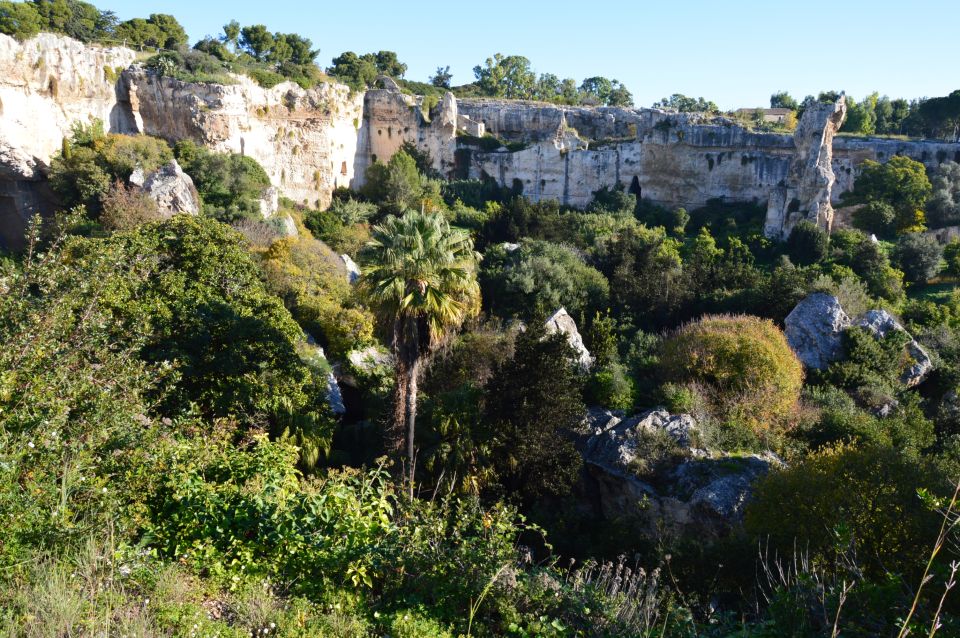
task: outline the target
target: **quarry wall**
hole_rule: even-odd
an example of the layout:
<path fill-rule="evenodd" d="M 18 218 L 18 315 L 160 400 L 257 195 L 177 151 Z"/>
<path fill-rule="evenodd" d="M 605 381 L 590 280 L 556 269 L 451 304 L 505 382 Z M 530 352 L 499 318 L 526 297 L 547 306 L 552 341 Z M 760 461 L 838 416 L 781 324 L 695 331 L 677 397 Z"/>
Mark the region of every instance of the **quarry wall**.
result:
<path fill-rule="evenodd" d="M 360 187 L 366 169 L 373 161 L 386 161 L 406 142 L 428 152 L 439 175 L 450 178 L 490 178 L 533 199 L 556 199 L 567 205 L 586 206 L 595 190 L 618 183 L 659 204 L 695 208 L 712 199 L 758 203 L 768 208 L 767 230 L 780 236 L 802 217 L 830 227 L 833 203 L 854 185 L 858 166 L 866 159 L 881 161 L 904 154 L 932 168 L 945 161 L 960 161 L 960 143 L 834 136 L 846 108 L 840 103 L 807 110 L 794 135 L 754 132 L 727 118 L 646 109 L 567 107 L 530 102 L 455 98 L 451 93 L 429 109 L 422 98 L 401 93 L 395 85 L 359 93 L 332 81 L 307 90 L 289 82 L 267 89 L 239 75 L 230 85 L 194 84 L 152 74 L 135 63 L 135 54 L 128 49 L 88 46 L 62 36 L 43 34 L 23 43 L 0 34 L 0 241 L 11 246 L 21 237 L 25 219 L 36 212 L 49 212 L 56 204 L 44 180 L 50 162 L 74 123 L 101 119 L 111 132 L 151 134 L 174 141 L 188 138 L 215 150 L 245 153 L 262 165 L 281 194 L 303 204 L 325 207 L 337 186 Z"/>

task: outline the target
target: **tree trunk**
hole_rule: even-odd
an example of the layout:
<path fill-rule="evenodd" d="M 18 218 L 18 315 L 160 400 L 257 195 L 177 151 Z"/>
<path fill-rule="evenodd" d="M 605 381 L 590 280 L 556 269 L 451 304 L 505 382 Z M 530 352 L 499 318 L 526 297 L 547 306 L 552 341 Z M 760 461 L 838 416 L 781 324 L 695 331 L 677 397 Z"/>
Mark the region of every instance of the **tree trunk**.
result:
<path fill-rule="evenodd" d="M 415 427 L 419 376 L 421 364 L 421 327 L 416 318 L 410 317 L 396 323 L 394 327 L 394 353 L 396 360 L 396 386 L 393 424 L 387 436 L 388 450 L 402 459 L 403 450 L 406 446 L 405 472 L 411 497 L 413 492 L 415 469 Z"/>
<path fill-rule="evenodd" d="M 408 375 L 406 399 L 406 419 L 407 467 L 410 499 L 413 498 L 415 467 L 415 425 L 417 409 L 418 379 L 420 364 L 419 360 L 414 360 Z"/>

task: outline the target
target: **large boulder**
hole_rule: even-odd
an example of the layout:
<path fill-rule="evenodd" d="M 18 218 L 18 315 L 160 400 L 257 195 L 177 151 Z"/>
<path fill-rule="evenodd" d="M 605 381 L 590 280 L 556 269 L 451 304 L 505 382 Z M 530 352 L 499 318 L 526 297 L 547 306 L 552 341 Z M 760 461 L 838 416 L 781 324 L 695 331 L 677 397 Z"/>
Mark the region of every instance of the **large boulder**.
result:
<path fill-rule="evenodd" d="M 745 508 L 752 494 L 754 484 L 774 467 L 783 466 L 780 458 L 770 451 L 764 453 L 742 456 L 722 456 L 715 458 L 690 459 L 679 464 L 670 475 L 671 496 L 684 500 L 692 511 L 730 523 L 741 523 Z"/>
<path fill-rule="evenodd" d="M 352 284 L 356 282 L 361 276 L 361 271 L 359 267 L 348 254 L 341 254 L 340 257 L 347 272 L 349 282 Z"/>
<path fill-rule="evenodd" d="M 917 341 L 911 338 L 906 347 L 910 360 L 900 378 L 901 382 L 908 387 L 912 387 L 920 383 L 933 369 L 933 362 L 930 356 L 920 345 Z M 883 338 L 892 331 L 900 331 L 910 336 L 899 322 L 885 310 L 870 310 L 857 320 L 855 325 L 870 331 L 876 337 Z"/>
<path fill-rule="evenodd" d="M 589 420 L 592 428 L 592 434 L 585 442 L 582 450 L 585 460 L 613 474 L 627 477 L 632 474 L 632 466 L 637 459 L 639 439 L 645 434 L 661 432 L 667 435 L 680 447 L 689 447 L 691 440 L 691 436 L 696 429 L 696 423 L 692 416 L 686 414 L 672 415 L 665 409 L 657 408 L 623 420 L 609 411 L 593 412 Z"/>
<path fill-rule="evenodd" d="M 168 217 L 181 213 L 196 215 L 200 212 L 201 206 L 199 194 L 191 177 L 184 172 L 176 160 L 171 161 L 148 175 L 144 176 L 142 171 L 135 171 L 130 180 L 132 184 L 141 186 L 142 190 L 155 201 L 161 214 Z"/>
<path fill-rule="evenodd" d="M 569 344 L 575 352 L 577 357 L 577 361 L 582 369 L 589 369 L 593 362 L 593 358 L 584 344 L 582 337 L 579 332 L 575 321 L 564 308 L 561 308 L 545 321 L 545 327 L 548 334 L 553 334 L 559 332 L 565 335 Z"/>
<path fill-rule="evenodd" d="M 692 416 L 684 414 L 675 415 L 659 408 L 625 419 L 608 411 L 592 411 L 588 418 L 588 432 L 578 440 L 578 447 L 585 462 L 586 474 L 582 495 L 590 504 L 593 511 L 606 518 L 632 521 L 640 533 L 686 535 L 706 539 L 722 536 L 741 523 L 744 511 L 757 481 L 783 462 L 774 454 L 734 455 L 689 447 L 698 427 Z M 650 465 L 650 436 L 673 442 L 672 452 L 661 454 L 661 462 Z M 638 475 L 641 465 L 645 471 Z"/>
<path fill-rule="evenodd" d="M 785 319 L 785 335 L 789 344 L 803 364 L 809 368 L 824 369 L 832 362 L 839 360 L 843 355 L 842 334 L 851 324 L 850 318 L 846 315 L 837 298 L 824 293 L 814 293 L 802 300 Z"/>

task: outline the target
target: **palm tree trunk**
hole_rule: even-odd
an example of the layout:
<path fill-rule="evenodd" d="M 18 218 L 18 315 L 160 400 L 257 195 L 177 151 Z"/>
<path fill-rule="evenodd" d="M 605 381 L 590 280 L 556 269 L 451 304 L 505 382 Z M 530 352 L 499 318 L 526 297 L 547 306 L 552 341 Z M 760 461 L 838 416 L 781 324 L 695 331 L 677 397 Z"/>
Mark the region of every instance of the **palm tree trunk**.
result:
<path fill-rule="evenodd" d="M 413 493 L 415 470 L 415 426 L 417 407 L 418 383 L 421 364 L 421 350 L 420 327 L 416 318 L 410 317 L 396 323 L 394 327 L 394 353 L 396 361 L 396 384 L 393 425 L 387 436 L 388 449 L 402 458 L 403 447 L 406 447 L 405 472 L 411 498 Z"/>
<path fill-rule="evenodd" d="M 417 409 L 418 379 L 420 364 L 419 359 L 413 361 L 407 380 L 406 405 L 406 423 L 407 467 L 410 499 L 413 498 L 415 467 L 415 425 Z"/>

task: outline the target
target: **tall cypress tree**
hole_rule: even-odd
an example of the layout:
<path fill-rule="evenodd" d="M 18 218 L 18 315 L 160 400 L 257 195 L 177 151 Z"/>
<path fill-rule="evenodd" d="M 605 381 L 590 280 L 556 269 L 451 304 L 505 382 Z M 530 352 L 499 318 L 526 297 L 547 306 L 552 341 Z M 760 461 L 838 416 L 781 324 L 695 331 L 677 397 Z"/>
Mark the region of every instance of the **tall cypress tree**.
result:
<path fill-rule="evenodd" d="M 517 339 L 514 357 L 503 364 L 493 376 L 487 387 L 486 420 L 492 429 L 495 445 L 495 462 L 502 487 L 507 493 L 516 494 L 529 503 L 545 497 L 558 497 L 568 494 L 582 467 L 582 459 L 574 447 L 570 433 L 580 425 L 586 412 L 582 397 L 582 381 L 574 363 L 574 353 L 562 334 L 546 335 L 542 320 L 535 320 Z"/>

